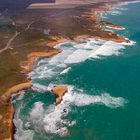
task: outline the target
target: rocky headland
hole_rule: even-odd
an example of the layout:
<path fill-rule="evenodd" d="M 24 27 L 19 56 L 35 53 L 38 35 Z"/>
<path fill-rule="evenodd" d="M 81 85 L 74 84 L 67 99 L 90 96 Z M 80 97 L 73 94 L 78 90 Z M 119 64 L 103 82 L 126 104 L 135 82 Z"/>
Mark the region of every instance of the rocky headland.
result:
<path fill-rule="evenodd" d="M 52 92 L 55 96 L 56 98 L 55 103 L 56 101 L 56 105 L 58 105 L 62 102 L 63 98 L 63 96 L 64 96 L 67 91 L 68 93 L 68 87 L 64 85 L 57 85 L 52 88 Z"/>

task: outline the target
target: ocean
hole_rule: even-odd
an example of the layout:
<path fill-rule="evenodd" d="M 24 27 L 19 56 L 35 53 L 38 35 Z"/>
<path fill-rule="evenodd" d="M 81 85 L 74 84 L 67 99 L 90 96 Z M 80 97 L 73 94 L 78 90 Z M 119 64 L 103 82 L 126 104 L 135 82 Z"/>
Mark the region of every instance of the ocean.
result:
<path fill-rule="evenodd" d="M 25 91 L 13 101 L 14 106 L 16 110 L 14 118 L 14 123 L 16 127 L 16 132 L 14 136 L 16 140 L 95 140 L 139 140 L 140 136 L 140 60 L 140 7 L 140 2 L 134 3 L 125 3 L 112 8 L 111 11 L 103 15 L 103 20 L 105 20 L 125 27 L 125 30 L 119 30 L 109 29 L 131 40 L 129 44 L 123 43 L 117 43 L 109 41 L 91 39 L 87 39 L 87 43 L 79 44 L 72 42 L 62 43 L 54 46 L 63 50 L 62 53 L 47 59 L 38 60 L 36 67 L 29 75 L 33 80 L 34 85 L 32 89 Z M 63 98 L 63 102 L 56 107 L 54 103 L 55 99 L 50 89 L 57 84 L 64 84 L 68 86 L 69 90 Z"/>

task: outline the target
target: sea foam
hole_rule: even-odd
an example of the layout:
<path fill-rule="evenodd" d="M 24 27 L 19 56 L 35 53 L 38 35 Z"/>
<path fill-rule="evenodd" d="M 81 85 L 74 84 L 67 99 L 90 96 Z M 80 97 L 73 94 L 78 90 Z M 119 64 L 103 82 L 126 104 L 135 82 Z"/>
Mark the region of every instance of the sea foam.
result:
<path fill-rule="evenodd" d="M 109 10 L 108 12 L 107 10 L 107 12 L 103 14 L 102 18 L 105 18 L 103 19 L 107 18 L 108 13 L 110 15 L 120 15 L 124 12 L 122 11 L 125 11 L 129 9 L 125 7 L 124 6 L 135 3 L 139 3 L 140 1 L 136 0 L 132 1 L 120 2 L 120 3 L 116 5 L 115 3 L 115 6 L 111 7 Z"/>
<path fill-rule="evenodd" d="M 16 133 L 14 135 L 14 139 L 17 140 L 25 140 L 29 139 L 32 140 L 34 135 L 34 131 L 32 130 L 27 129 L 29 130 L 27 130 L 23 129 L 24 122 L 23 124 L 22 118 L 21 120 L 20 118 L 20 111 L 22 107 L 22 105 L 21 105 L 17 108 L 19 109 L 15 111 L 17 112 L 15 113 L 13 121 L 16 128 Z"/>
<path fill-rule="evenodd" d="M 71 67 L 69 67 L 65 69 L 59 74 L 64 74 L 69 72 L 71 69 Z"/>
<path fill-rule="evenodd" d="M 107 41 L 99 39 L 88 38 L 86 41 L 86 43 L 79 43 L 69 42 L 57 44 L 57 45 L 54 47 L 62 50 L 62 52 L 50 58 L 48 58 L 41 60 L 37 63 L 37 67 L 28 75 L 33 79 L 42 79 L 46 78 L 51 80 L 53 78 L 59 76 L 59 74 L 65 74 L 69 72 L 71 65 L 78 63 L 80 63 L 92 58 L 93 59 L 97 60 L 98 59 L 103 59 L 107 57 L 107 56 L 116 55 L 116 56 L 122 54 L 122 50 L 125 49 L 125 45 L 132 45 L 135 43 L 131 41 L 130 43 L 118 43 L 111 41 Z"/>
<path fill-rule="evenodd" d="M 46 108 L 44 108 L 44 104 L 41 102 L 36 102 L 31 110 L 30 115 L 30 120 L 34 127 L 36 131 L 39 131 L 44 132 L 48 134 L 54 134 L 59 135 L 62 137 L 69 135 L 69 132 L 68 127 L 70 127 L 76 124 L 76 120 L 69 120 L 67 116 L 71 111 L 71 107 L 73 106 L 77 106 L 78 108 L 81 107 L 89 105 L 103 105 L 105 106 L 113 109 L 124 106 L 125 102 L 126 104 L 127 102 L 124 98 L 120 97 L 113 97 L 111 96 L 107 93 L 103 93 L 100 95 L 89 95 L 81 90 L 75 88 L 71 86 L 69 86 L 69 90 L 68 91 L 63 98 L 63 101 L 58 106 L 52 105 Z"/>
<path fill-rule="evenodd" d="M 47 87 L 44 85 L 38 84 L 40 83 L 33 83 L 32 89 L 39 92 L 45 92 L 49 91 L 48 87 Z"/>

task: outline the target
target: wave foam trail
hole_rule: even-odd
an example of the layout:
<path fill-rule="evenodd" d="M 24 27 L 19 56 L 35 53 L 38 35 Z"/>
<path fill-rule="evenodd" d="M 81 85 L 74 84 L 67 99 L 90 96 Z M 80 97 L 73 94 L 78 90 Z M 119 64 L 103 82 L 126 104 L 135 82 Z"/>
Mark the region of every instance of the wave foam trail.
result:
<path fill-rule="evenodd" d="M 72 67 L 70 65 L 83 62 L 90 58 L 99 59 L 104 58 L 100 56 L 106 56 L 117 55 L 121 54 L 119 50 L 124 49 L 124 45 L 133 45 L 133 42 L 129 43 L 118 43 L 110 41 L 105 41 L 105 40 L 89 38 L 90 39 L 87 39 L 86 43 L 77 44 L 72 42 L 62 43 L 55 46 L 55 48 L 61 48 L 62 52 L 57 55 L 53 56 L 53 57 L 41 60 L 37 63 L 37 67 L 28 75 L 33 79 L 41 79 L 45 78 L 50 79 L 55 77 L 60 74 L 67 73 L 69 70 L 66 68 Z"/>
<path fill-rule="evenodd" d="M 44 85 L 42 85 L 38 83 L 34 83 L 32 89 L 39 92 L 45 92 L 49 91 L 48 87 L 47 87 Z"/>
<path fill-rule="evenodd" d="M 22 120 L 20 118 L 20 111 L 22 107 L 22 105 L 21 105 L 16 112 L 13 120 L 14 124 L 16 128 L 16 133 L 14 135 L 14 139 L 17 140 L 27 140 L 28 139 L 32 140 L 34 135 L 34 134 L 33 130 L 25 130 L 23 129 L 23 125 L 24 125 Z"/>
<path fill-rule="evenodd" d="M 116 43 L 111 41 L 107 41 L 107 42 L 103 44 L 100 48 L 93 52 L 89 57 L 98 58 L 100 56 L 104 56 L 119 55 L 120 53 L 120 49 L 124 49 L 124 46 L 119 43 Z"/>
<path fill-rule="evenodd" d="M 120 3 L 119 4 L 112 7 L 111 7 L 109 11 L 108 11 L 104 14 L 102 15 L 106 15 L 102 17 L 104 18 L 107 18 L 106 14 L 107 16 L 107 14 L 114 15 L 120 15 L 125 11 L 129 9 L 125 7 L 124 6 L 134 3 L 139 3 L 140 1 L 136 0 L 132 1 L 125 1 L 127 2 L 124 1 Z"/>
<path fill-rule="evenodd" d="M 34 106 L 30 113 L 30 119 L 29 119 L 33 125 L 36 132 L 40 132 L 40 134 L 43 130 L 42 126 L 43 128 L 43 120 L 42 120 L 44 116 L 44 110 L 43 105 L 45 105 L 41 102 L 37 102 L 33 104 L 35 105 Z"/>
<path fill-rule="evenodd" d="M 77 106 L 84 106 L 92 104 L 102 104 L 106 106 L 111 108 L 115 108 L 123 106 L 126 102 L 126 100 L 121 97 L 113 97 L 108 94 L 109 93 L 104 93 L 100 95 L 96 96 L 84 94 L 83 91 L 75 91 L 72 87 L 69 92 L 66 94 L 65 95 L 63 98 L 63 103 L 66 103 L 64 102 L 68 103 L 73 104 Z"/>
<path fill-rule="evenodd" d="M 69 86 L 69 91 L 65 95 L 63 98 L 63 101 L 58 106 L 52 105 L 51 105 L 46 109 L 42 106 L 46 106 L 43 103 L 39 102 L 35 103 L 30 113 L 30 119 L 36 131 L 42 130 L 40 131 L 43 132 L 50 134 L 56 134 L 61 136 L 65 136 L 69 134 L 68 127 L 68 126 L 72 126 L 76 124 L 76 122 L 75 120 L 71 120 L 71 122 L 68 118 L 68 115 L 71 111 L 71 106 L 74 106 L 72 105 L 79 107 L 91 105 L 106 105 L 104 106 L 116 109 L 114 108 L 123 107 L 126 102 L 126 100 L 124 98 L 120 97 L 113 97 L 106 93 L 96 96 L 84 94 L 83 91 L 74 89 L 73 87 Z M 41 129 L 43 128 L 44 130 Z"/>
<path fill-rule="evenodd" d="M 69 67 L 65 69 L 59 74 L 64 74 L 71 70 L 71 67 Z"/>

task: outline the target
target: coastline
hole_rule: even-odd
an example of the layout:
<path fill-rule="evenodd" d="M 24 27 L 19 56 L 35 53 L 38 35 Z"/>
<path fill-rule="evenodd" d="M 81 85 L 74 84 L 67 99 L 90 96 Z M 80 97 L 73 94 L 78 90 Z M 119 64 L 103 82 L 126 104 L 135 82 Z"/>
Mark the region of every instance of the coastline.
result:
<path fill-rule="evenodd" d="M 32 82 L 30 78 L 29 80 L 27 76 L 27 81 L 26 83 L 22 83 L 14 86 L 7 90 L 0 98 L 0 100 L 3 105 L 7 104 L 8 105 L 6 113 L 7 112 L 9 112 L 5 115 L 9 117 L 5 117 L 3 121 L 5 126 L 9 128 L 6 130 L 10 131 L 8 132 L 10 135 L 8 139 L 13 139 L 12 137 L 13 133 L 13 120 L 14 110 L 13 105 L 9 102 L 12 94 L 16 93 L 22 90 L 26 90 L 32 87 Z M 50 57 L 59 53 L 61 53 L 61 50 L 59 50 L 55 49 L 55 50 L 44 52 L 39 51 L 35 52 L 31 52 L 31 53 L 27 55 L 27 60 L 24 64 L 26 65 L 20 65 L 21 69 L 21 73 L 25 73 L 26 74 L 29 72 L 31 72 L 36 64 L 36 60 L 39 59 L 46 58 Z M 122 37 L 117 35 L 117 34 L 107 31 L 103 28 L 102 29 L 102 33 L 104 30 L 106 34 L 107 33 L 108 37 L 100 35 L 102 36 L 100 36 L 86 35 L 80 35 L 76 37 L 72 40 L 71 41 L 73 41 L 80 42 L 85 40 L 85 38 L 91 38 L 102 39 L 117 42 L 121 43 L 126 42 L 124 43 L 128 43 L 130 42 L 126 39 Z M 56 44 L 63 43 L 70 40 L 69 39 L 57 38 L 57 41 L 51 42 L 48 45 L 51 47 L 55 46 Z M 109 27 L 118 29 L 122 29 L 123 27 L 109 23 L 105 22 L 102 22 L 98 24 L 100 25 L 109 26 Z M 86 16 L 87 19 L 88 17 L 91 22 L 93 20 L 89 12 Z M 92 29 L 88 29 L 92 31 L 94 30 Z M 112 36 L 116 36 L 114 37 L 112 39 Z M 2 140 L 6 140 L 8 138 L 4 139 Z M 64 94 L 60 97 L 62 98 L 62 97 Z M 85 15 L 84 16 L 85 18 Z M 59 102 L 60 104 L 60 101 Z"/>
<path fill-rule="evenodd" d="M 10 88 L 6 90 L 6 92 L 0 96 L 0 107 L 3 108 L 3 106 L 7 106 L 5 111 L 6 113 L 4 118 L 1 114 L 0 118 L 0 122 L 2 119 L 3 123 L 4 130 L 6 127 L 6 130 L 10 137 L 1 139 L 2 140 L 11 140 L 15 139 L 13 137 L 14 127 L 13 120 L 14 112 L 15 112 L 13 104 L 11 102 L 11 98 L 13 94 L 17 96 L 20 94 L 20 91 L 25 90 L 26 90 L 30 89 L 33 85 L 32 81 L 27 75 L 27 82 L 22 83 L 15 85 Z M 36 60 L 39 59 L 47 58 L 57 54 L 61 52 L 60 50 L 56 49 L 55 50 L 44 52 L 33 52 L 31 53 L 27 56 L 28 60 L 24 66 L 22 64 L 21 66 L 22 70 L 21 73 L 26 74 L 32 71 L 36 63 Z M 61 39 L 56 38 L 59 40 L 50 43 L 48 44 L 50 48 L 51 47 L 54 46 L 59 43 L 65 42 L 68 40 L 64 39 L 60 38 Z"/>

